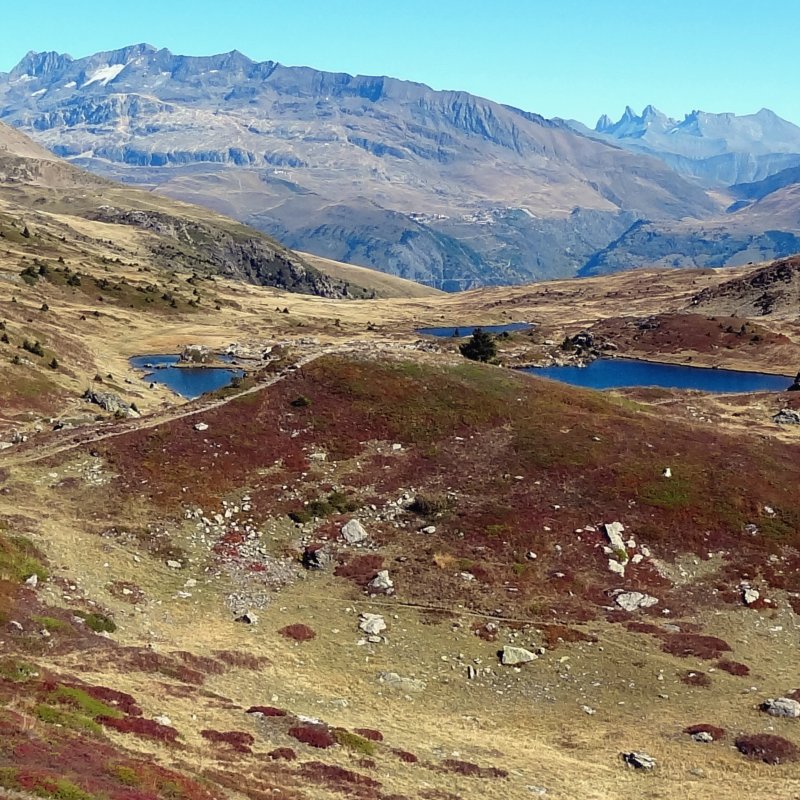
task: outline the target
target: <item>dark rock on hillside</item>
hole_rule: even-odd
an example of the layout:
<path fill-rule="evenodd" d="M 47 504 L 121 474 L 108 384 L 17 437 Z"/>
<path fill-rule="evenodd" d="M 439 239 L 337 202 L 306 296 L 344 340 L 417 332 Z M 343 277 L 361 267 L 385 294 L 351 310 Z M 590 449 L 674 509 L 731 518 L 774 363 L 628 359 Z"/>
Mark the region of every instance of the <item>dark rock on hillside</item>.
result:
<path fill-rule="evenodd" d="M 693 297 L 690 305 L 692 309 L 708 310 L 718 313 L 735 313 L 747 316 L 764 316 L 783 313 L 796 314 L 800 308 L 800 256 L 780 260 L 748 274 L 704 290 Z M 800 241 L 796 240 L 795 248 L 800 251 Z"/>
<path fill-rule="evenodd" d="M 199 270 L 205 268 L 211 272 L 261 285 L 275 286 L 286 290 L 313 294 L 324 297 L 338 298 L 348 296 L 346 285 L 327 277 L 306 263 L 297 255 L 264 237 L 255 236 L 245 228 L 233 225 L 231 231 L 183 218 L 173 217 L 160 212 L 137 210 L 125 210 L 104 206 L 88 216 L 102 222 L 127 225 L 154 232 L 175 242 L 175 250 L 159 243 L 156 253 L 172 264 L 182 256 L 192 269 Z"/>

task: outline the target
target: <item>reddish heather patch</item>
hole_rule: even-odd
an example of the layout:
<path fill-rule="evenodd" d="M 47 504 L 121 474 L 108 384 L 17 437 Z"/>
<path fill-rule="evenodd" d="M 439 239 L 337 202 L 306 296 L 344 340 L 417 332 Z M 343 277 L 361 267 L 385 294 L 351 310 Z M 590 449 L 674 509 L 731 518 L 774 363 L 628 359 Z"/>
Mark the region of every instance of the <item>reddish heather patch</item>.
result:
<path fill-rule="evenodd" d="M 337 741 L 326 727 L 322 725 L 297 725 L 288 730 L 288 735 L 303 743 L 316 748 L 322 749 L 326 749 L 335 745 Z"/>
<path fill-rule="evenodd" d="M 332 789 L 348 792 L 357 787 L 361 787 L 378 789 L 381 785 L 379 782 L 369 777 L 343 768 L 335 765 L 325 764 L 321 762 L 312 761 L 304 763 L 300 769 L 301 774 L 307 779 L 327 786 Z"/>
<path fill-rule="evenodd" d="M 723 739 L 725 735 L 725 730 L 719 727 L 707 724 L 694 724 L 683 729 L 683 732 L 689 735 L 694 735 L 700 733 L 706 733 L 710 735 L 714 741 L 717 741 Z"/>
<path fill-rule="evenodd" d="M 259 714 L 266 717 L 286 717 L 289 713 L 285 710 L 269 706 L 253 706 L 248 708 L 246 713 L 251 714 Z"/>
<path fill-rule="evenodd" d="M 725 652 L 731 651 L 731 647 L 723 640 L 717 637 L 683 633 L 676 633 L 668 636 L 661 647 L 665 652 L 681 657 L 695 657 L 708 660 L 717 659 Z"/>
<path fill-rule="evenodd" d="M 384 739 L 383 734 L 378 730 L 366 728 L 357 728 L 353 731 L 358 734 L 364 738 L 377 742 L 382 742 Z"/>
<path fill-rule="evenodd" d="M 750 671 L 749 667 L 742 663 L 726 659 L 722 659 L 715 664 L 718 668 L 734 676 L 743 677 L 749 675 Z"/>
<path fill-rule="evenodd" d="M 661 637 L 668 635 L 668 632 L 656 625 L 652 623 L 634 620 L 625 623 L 625 628 L 632 632 L 646 634 Z"/>
<path fill-rule="evenodd" d="M 288 747 L 278 747 L 268 753 L 267 756 L 273 760 L 284 760 L 291 761 L 296 760 L 297 756 L 294 750 Z"/>
<path fill-rule="evenodd" d="M 201 736 L 211 742 L 228 745 L 238 752 L 248 754 L 252 753 L 251 748 L 255 741 L 255 738 L 247 732 L 233 731 L 222 732 L 210 729 L 200 730 Z"/>
<path fill-rule="evenodd" d="M 414 754 L 408 751 L 400 749 L 394 748 L 391 752 L 398 757 L 402 762 L 412 764 L 418 762 L 418 757 Z"/>
<path fill-rule="evenodd" d="M 366 587 L 367 585 L 384 566 L 384 557 L 376 553 L 358 555 L 353 557 L 337 566 L 334 571 L 335 575 L 352 581 L 362 588 Z"/>
<path fill-rule="evenodd" d="M 786 695 L 789 698 L 800 702 L 800 689 L 796 689 Z"/>
<path fill-rule="evenodd" d="M 127 717 L 120 719 L 102 716 L 96 718 L 96 721 L 106 727 L 111 728 L 121 733 L 130 733 L 141 737 L 172 744 L 177 740 L 178 734 L 177 730 L 170 726 L 162 725 L 154 721 L 139 717 Z"/>
<path fill-rule="evenodd" d="M 304 642 L 312 640 L 316 637 L 315 631 L 307 625 L 300 623 L 294 623 L 286 626 L 278 631 L 283 636 L 297 642 Z"/>
<path fill-rule="evenodd" d="M 780 736 L 768 734 L 755 734 L 753 735 L 742 735 L 736 738 L 735 745 L 742 754 L 750 758 L 759 760 L 771 765 L 776 765 L 796 761 L 800 756 L 800 751 L 792 742 Z"/>
<path fill-rule="evenodd" d="M 541 625 L 544 646 L 549 649 L 553 649 L 559 644 L 565 643 L 586 642 L 597 642 L 596 636 L 585 633 L 577 629 L 568 627 L 563 625 L 556 624 L 554 625 Z"/>
<path fill-rule="evenodd" d="M 64 682 L 61 685 L 71 688 L 80 689 L 93 698 L 107 704 L 117 708 L 125 714 L 131 716 L 142 716 L 142 709 L 137 705 L 135 698 L 129 694 L 103 686 L 96 686 Z"/>
<path fill-rule="evenodd" d="M 681 682 L 687 685 L 697 687 L 707 688 L 712 685 L 712 681 L 710 677 L 703 672 L 693 671 L 684 671 L 679 674 Z"/>

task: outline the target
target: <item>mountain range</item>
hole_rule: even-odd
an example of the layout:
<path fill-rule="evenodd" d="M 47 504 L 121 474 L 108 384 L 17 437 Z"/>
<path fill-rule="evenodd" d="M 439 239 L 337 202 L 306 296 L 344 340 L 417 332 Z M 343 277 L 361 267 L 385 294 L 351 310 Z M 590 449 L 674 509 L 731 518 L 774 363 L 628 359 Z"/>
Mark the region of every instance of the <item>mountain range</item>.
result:
<path fill-rule="evenodd" d="M 727 185 L 766 179 L 800 164 L 800 129 L 763 110 L 751 118 L 695 113 L 679 124 L 650 108 L 639 118 L 629 110 L 617 124 L 603 118 L 595 131 L 457 91 L 436 91 L 424 85 L 385 77 L 355 76 L 251 60 L 239 52 L 192 58 L 142 44 L 78 59 L 60 53 L 29 53 L 10 73 L 0 74 L 0 119 L 23 130 L 54 153 L 86 169 L 178 199 L 209 206 L 278 238 L 284 245 L 323 257 L 375 268 L 447 290 L 530 281 L 639 266 L 652 261 L 703 266 L 791 254 L 800 222 L 792 213 L 777 226 L 752 211 L 753 201 L 728 191 Z M 711 258 L 693 243 L 697 232 L 710 225 L 724 230 L 729 245 Z M 644 249 L 636 236 L 644 226 L 649 233 Z M 781 235 L 764 238 L 774 227 Z"/>

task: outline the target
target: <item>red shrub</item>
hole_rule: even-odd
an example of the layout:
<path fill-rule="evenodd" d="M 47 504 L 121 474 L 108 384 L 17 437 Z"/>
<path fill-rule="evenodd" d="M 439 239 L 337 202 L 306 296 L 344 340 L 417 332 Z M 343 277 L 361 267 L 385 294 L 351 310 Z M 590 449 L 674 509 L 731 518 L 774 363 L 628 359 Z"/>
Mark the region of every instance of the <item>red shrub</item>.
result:
<path fill-rule="evenodd" d="M 726 659 L 723 659 L 718 662 L 716 666 L 732 675 L 742 677 L 746 676 L 751 672 L 748 666 L 742 663 Z"/>
<path fill-rule="evenodd" d="M 709 660 L 716 659 L 724 652 L 731 651 L 731 647 L 723 640 L 717 637 L 685 633 L 676 633 L 668 636 L 662 646 L 663 651 L 679 657 L 696 657 Z"/>
<path fill-rule="evenodd" d="M 207 729 L 200 732 L 201 736 L 211 742 L 229 745 L 238 752 L 250 754 L 252 752 L 250 748 L 254 744 L 255 740 L 251 734 L 239 731 L 231 731 L 223 732 Z"/>
<path fill-rule="evenodd" d="M 398 756 L 403 763 L 418 763 L 418 757 L 414 754 L 410 752 L 399 749 L 393 749 L 392 751 L 394 755 Z"/>
<path fill-rule="evenodd" d="M 138 736 L 164 742 L 172 743 L 176 741 L 178 734 L 177 730 L 170 726 L 162 725 L 154 721 L 139 717 L 127 717 L 122 719 L 100 716 L 95 719 L 100 724 L 123 733 L 131 733 Z"/>
<path fill-rule="evenodd" d="M 378 730 L 365 728 L 357 728 L 353 731 L 358 734 L 364 738 L 368 739 L 372 741 L 380 742 L 384 740 L 382 733 Z"/>
<path fill-rule="evenodd" d="M 307 762 L 302 765 L 300 769 L 302 775 L 312 781 L 325 784 L 331 788 L 347 791 L 352 786 L 375 788 L 380 788 L 381 784 L 377 781 L 367 776 L 359 774 L 335 765 L 331 765 L 320 762 Z"/>
<path fill-rule="evenodd" d="M 693 735 L 699 733 L 709 733 L 715 742 L 725 737 L 725 732 L 723 728 L 707 724 L 694 724 L 683 729 L 683 732 L 689 735 Z"/>
<path fill-rule="evenodd" d="M 378 554 L 357 555 L 348 561 L 337 566 L 334 571 L 334 575 L 351 580 L 361 587 L 366 587 L 369 582 L 374 578 L 377 572 L 383 569 L 384 561 L 383 557 Z"/>
<path fill-rule="evenodd" d="M 679 673 L 680 681 L 687 685 L 706 688 L 711 686 L 712 682 L 711 678 L 703 672 L 691 671 L 686 671 Z"/>
<path fill-rule="evenodd" d="M 798 701 L 800 702 L 800 689 L 796 689 L 791 692 L 785 695 L 785 696 Z"/>
<path fill-rule="evenodd" d="M 280 747 L 273 750 L 268 753 L 269 758 L 276 760 L 284 760 L 291 761 L 296 760 L 297 756 L 294 750 L 288 747 Z"/>
<path fill-rule="evenodd" d="M 337 742 L 326 726 L 320 725 L 299 725 L 293 727 L 288 730 L 288 735 L 301 742 L 316 748 L 325 749 L 333 746 Z"/>
<path fill-rule="evenodd" d="M 245 712 L 249 714 L 259 714 L 268 717 L 285 717 L 289 713 L 285 710 L 269 706 L 252 706 Z"/>
<path fill-rule="evenodd" d="M 745 756 L 762 761 L 768 764 L 775 765 L 798 760 L 800 752 L 793 743 L 782 737 L 769 734 L 740 735 L 735 741 L 736 748 Z"/>
<path fill-rule="evenodd" d="M 632 632 L 647 634 L 655 636 L 663 636 L 667 633 L 663 629 L 652 623 L 633 620 L 625 623 L 625 627 Z"/>
<path fill-rule="evenodd" d="M 286 626 L 278 631 L 283 636 L 298 642 L 310 641 L 316 637 L 315 631 L 307 625 L 299 623 L 295 623 Z"/>

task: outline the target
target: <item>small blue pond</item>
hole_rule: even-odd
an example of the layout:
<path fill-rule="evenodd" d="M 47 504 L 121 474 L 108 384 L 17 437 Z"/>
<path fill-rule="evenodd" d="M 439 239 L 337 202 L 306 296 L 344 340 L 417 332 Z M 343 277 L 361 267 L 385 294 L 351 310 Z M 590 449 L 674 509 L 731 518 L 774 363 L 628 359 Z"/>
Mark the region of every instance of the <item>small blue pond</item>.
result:
<path fill-rule="evenodd" d="M 135 368 L 145 370 L 144 380 L 161 384 L 187 399 L 193 399 L 203 394 L 229 386 L 234 378 L 243 376 L 244 372 L 239 369 L 211 367 L 178 367 L 179 355 L 147 355 L 131 357 L 128 362 Z M 219 360 L 231 362 L 232 356 L 218 356 Z"/>
<path fill-rule="evenodd" d="M 418 333 L 424 335 L 439 337 L 455 338 L 471 336 L 474 330 L 478 328 L 490 334 L 499 334 L 505 332 L 511 332 L 527 330 L 534 328 L 533 324 L 529 323 L 518 322 L 499 325 L 464 325 L 448 327 L 440 327 L 420 328 L 415 331 Z"/>
<path fill-rule="evenodd" d="M 715 393 L 732 393 L 766 391 L 785 391 L 792 382 L 792 377 L 770 374 L 663 364 L 631 359 L 599 359 L 585 367 L 561 366 L 538 368 L 529 368 L 523 371 L 539 376 L 578 386 L 597 389 L 644 387 L 656 387 L 676 389 L 689 389 Z"/>

